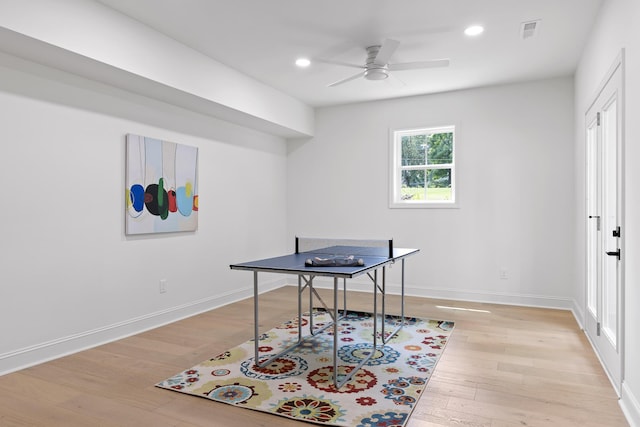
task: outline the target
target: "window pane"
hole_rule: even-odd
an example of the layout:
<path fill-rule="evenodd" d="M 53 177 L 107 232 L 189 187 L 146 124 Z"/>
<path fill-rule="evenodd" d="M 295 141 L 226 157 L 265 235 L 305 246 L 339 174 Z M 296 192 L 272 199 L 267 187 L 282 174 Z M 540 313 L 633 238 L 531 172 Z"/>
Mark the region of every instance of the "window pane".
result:
<path fill-rule="evenodd" d="M 427 186 L 431 188 L 451 188 L 451 169 L 429 169 L 427 175 Z"/>
<path fill-rule="evenodd" d="M 427 188 L 427 200 L 434 201 L 446 201 L 452 199 L 452 195 L 451 188 Z"/>
<path fill-rule="evenodd" d="M 453 163 L 453 133 L 448 132 L 446 133 L 438 133 L 429 136 L 426 143 L 426 150 L 427 164 L 448 164 Z"/>
<path fill-rule="evenodd" d="M 426 200 L 425 183 L 425 170 L 406 170 L 402 172 L 402 177 L 401 200 Z"/>
<path fill-rule="evenodd" d="M 451 175 L 451 169 L 429 169 L 425 170 L 408 170 L 402 171 L 402 177 L 401 200 L 421 201 L 430 200 L 434 201 L 445 200 L 452 200 Z"/>
<path fill-rule="evenodd" d="M 401 151 L 402 165 L 405 166 L 426 165 L 425 157 L 426 151 L 425 151 L 427 135 L 422 135 L 402 136 L 401 141 Z"/>
<path fill-rule="evenodd" d="M 451 175 L 451 169 L 431 169 L 427 171 L 427 200 L 452 200 Z"/>

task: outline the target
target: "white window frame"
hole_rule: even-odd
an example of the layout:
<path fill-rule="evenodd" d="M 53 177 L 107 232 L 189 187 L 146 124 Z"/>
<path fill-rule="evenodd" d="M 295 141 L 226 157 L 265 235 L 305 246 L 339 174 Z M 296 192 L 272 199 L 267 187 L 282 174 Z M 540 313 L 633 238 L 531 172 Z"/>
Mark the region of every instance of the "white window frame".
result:
<path fill-rule="evenodd" d="M 390 169 L 389 192 L 389 208 L 459 208 L 458 204 L 456 178 L 456 138 L 455 125 L 448 126 L 426 127 L 422 127 L 407 129 L 390 129 Z M 406 136 L 425 134 L 448 133 L 453 133 L 452 164 L 421 165 L 419 166 L 402 166 L 401 161 L 401 137 Z M 413 169 L 451 169 L 451 200 L 401 200 L 401 187 L 402 183 L 401 176 L 402 171 Z"/>

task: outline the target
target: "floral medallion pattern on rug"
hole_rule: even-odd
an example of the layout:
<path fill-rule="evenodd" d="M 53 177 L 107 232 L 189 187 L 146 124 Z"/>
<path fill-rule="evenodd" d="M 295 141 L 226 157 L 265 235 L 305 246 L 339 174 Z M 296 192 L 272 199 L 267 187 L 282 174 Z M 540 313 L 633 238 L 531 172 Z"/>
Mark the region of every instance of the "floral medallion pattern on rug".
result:
<path fill-rule="evenodd" d="M 373 349 L 374 319 L 370 313 L 348 312 L 338 323 L 337 375 L 339 379 L 351 373 L 363 359 L 372 356 L 365 365 L 356 371 L 352 378 L 339 388 L 334 385 L 333 341 L 333 327 L 305 339 L 301 344 L 261 367 L 255 365 L 254 340 L 250 340 L 159 383 L 158 387 L 197 396 L 214 401 L 322 425 L 356 427 L 400 427 L 406 424 L 439 359 L 453 330 L 453 322 L 423 319 L 412 317 L 405 318 L 403 328 L 383 345 L 380 338 L 389 334 L 402 322 L 399 316 L 386 316 L 385 331 L 381 331 L 382 319 L 378 317 L 376 325 L 378 347 Z M 294 319 L 259 335 L 259 360 L 265 361 L 298 341 L 298 320 Z M 329 313 L 323 310 L 314 310 L 312 320 L 307 312 L 302 319 L 303 335 L 308 335 L 310 326 L 320 328 L 332 322 Z"/>

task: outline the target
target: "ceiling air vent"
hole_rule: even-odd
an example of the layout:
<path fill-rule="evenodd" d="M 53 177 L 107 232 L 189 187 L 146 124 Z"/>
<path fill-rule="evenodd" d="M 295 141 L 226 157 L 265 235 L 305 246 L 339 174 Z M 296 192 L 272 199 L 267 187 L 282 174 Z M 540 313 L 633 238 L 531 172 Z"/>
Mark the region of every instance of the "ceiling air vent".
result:
<path fill-rule="evenodd" d="M 534 21 L 529 21 L 521 23 L 521 30 L 520 28 L 521 38 L 524 40 L 535 37 L 539 33 L 540 20 L 532 20 Z"/>

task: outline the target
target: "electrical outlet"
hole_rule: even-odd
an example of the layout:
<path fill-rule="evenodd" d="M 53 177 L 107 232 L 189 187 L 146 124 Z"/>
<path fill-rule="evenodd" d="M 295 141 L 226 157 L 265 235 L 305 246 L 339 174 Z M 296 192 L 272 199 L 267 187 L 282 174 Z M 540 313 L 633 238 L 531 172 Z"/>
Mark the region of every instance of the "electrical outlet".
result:
<path fill-rule="evenodd" d="M 507 269 L 503 268 L 501 268 L 499 272 L 499 278 L 503 280 L 509 279 L 508 278 L 508 273 Z"/>
<path fill-rule="evenodd" d="M 161 279 L 159 283 L 159 292 L 162 293 L 166 293 L 167 291 L 167 280 L 165 279 Z"/>

